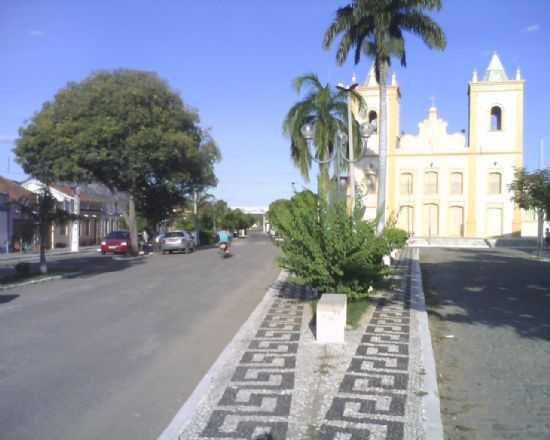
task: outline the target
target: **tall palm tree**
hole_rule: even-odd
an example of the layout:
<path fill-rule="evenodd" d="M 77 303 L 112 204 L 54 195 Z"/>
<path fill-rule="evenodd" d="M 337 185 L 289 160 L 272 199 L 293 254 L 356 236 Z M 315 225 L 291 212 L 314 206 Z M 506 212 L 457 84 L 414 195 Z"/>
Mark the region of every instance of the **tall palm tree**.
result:
<path fill-rule="evenodd" d="M 334 152 L 337 131 L 346 131 L 347 123 L 347 96 L 345 92 L 331 88 L 329 84 L 322 85 L 317 75 L 310 73 L 296 78 L 293 82 L 294 88 L 299 95 L 305 87 L 307 89 L 306 96 L 290 108 L 286 116 L 283 125 L 283 132 L 291 139 L 291 156 L 294 163 L 300 171 L 305 180 L 309 180 L 309 173 L 311 169 L 313 158 L 319 162 L 320 174 L 320 184 L 321 190 L 326 190 L 329 180 L 329 165 L 328 160 Z M 314 127 L 313 140 L 315 151 L 310 153 L 308 144 L 301 130 L 306 124 L 310 124 Z M 352 90 L 352 93 L 361 109 L 365 105 L 361 96 Z M 359 127 L 355 120 L 354 125 L 355 139 L 359 139 Z M 360 147 L 357 142 L 355 148 Z"/>
<path fill-rule="evenodd" d="M 387 77 L 392 57 L 399 58 L 402 66 L 406 66 L 406 57 L 404 32 L 409 32 L 420 37 L 429 48 L 443 50 L 446 46 L 446 37 L 440 26 L 424 12 L 441 10 L 442 0 L 353 0 L 350 4 L 338 9 L 334 21 L 327 30 L 324 36 L 323 46 L 328 49 L 337 37 L 341 35 L 336 55 L 337 63 L 341 65 L 346 61 L 349 53 L 353 50 L 355 64 L 359 63 L 362 54 L 374 59 L 376 78 L 380 86 L 379 133 L 379 151 L 378 226 L 379 233 L 385 226 L 387 145 Z"/>

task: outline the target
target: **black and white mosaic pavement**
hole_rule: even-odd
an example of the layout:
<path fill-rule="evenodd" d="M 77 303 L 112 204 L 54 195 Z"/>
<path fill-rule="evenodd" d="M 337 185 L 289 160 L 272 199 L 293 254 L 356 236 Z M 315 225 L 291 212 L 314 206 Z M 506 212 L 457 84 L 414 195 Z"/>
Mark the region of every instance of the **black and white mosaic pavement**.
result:
<path fill-rule="evenodd" d="M 313 321 L 313 309 L 306 300 L 312 293 L 287 282 L 284 275 L 268 291 L 264 299 L 223 352 L 213 369 L 215 374 L 204 376 L 207 380 L 196 403 L 183 410 L 177 440 L 254 440 L 258 438 L 273 440 L 408 440 L 426 438 L 423 422 L 426 416 L 423 403 L 425 366 L 421 357 L 417 300 L 415 291 L 414 254 L 408 249 L 401 253 L 399 261 L 393 269 L 393 285 L 372 298 L 375 307 L 369 310 L 359 328 L 346 330 L 346 344 L 320 344 L 316 342 Z M 175 439 L 166 435 L 162 440 Z"/>
<path fill-rule="evenodd" d="M 305 289 L 286 283 L 278 286 L 279 294 L 274 299 L 258 329 L 242 355 L 221 398 L 213 409 L 198 439 L 250 440 L 264 434 L 269 434 L 272 440 L 285 440 L 287 435 L 292 396 L 296 378 L 296 359 L 301 333 L 304 305 L 301 300 L 306 294 Z"/>
<path fill-rule="evenodd" d="M 394 288 L 390 295 L 379 302 L 365 331 L 354 355 L 326 414 L 319 431 L 319 440 L 401 440 L 405 438 L 406 413 L 409 384 L 411 299 L 410 294 L 410 268 L 411 260 L 405 253 L 400 260 L 397 271 L 403 274 L 401 287 Z"/>

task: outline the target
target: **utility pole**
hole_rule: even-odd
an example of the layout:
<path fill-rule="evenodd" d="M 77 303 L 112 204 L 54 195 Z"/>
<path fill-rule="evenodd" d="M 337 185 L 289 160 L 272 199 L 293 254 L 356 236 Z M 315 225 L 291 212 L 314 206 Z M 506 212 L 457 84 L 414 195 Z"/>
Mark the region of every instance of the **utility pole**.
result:
<path fill-rule="evenodd" d="M 352 93 L 358 85 L 355 81 L 355 74 L 352 78 L 352 83 L 350 86 L 346 86 L 341 83 L 337 85 L 337 89 L 338 89 L 347 94 L 348 118 L 348 154 L 350 187 L 351 205 L 351 212 L 353 213 L 355 205 L 355 186 L 354 161 L 353 127 L 352 104 Z"/>
<path fill-rule="evenodd" d="M 80 222 L 78 216 L 80 215 L 80 189 L 77 185 L 74 190 L 74 205 L 73 214 L 77 217 L 73 220 L 71 232 L 71 252 L 79 252 L 80 227 Z"/>
<path fill-rule="evenodd" d="M 194 190 L 193 193 L 193 212 L 194 216 L 195 236 L 195 241 L 198 246 L 199 244 L 199 228 L 197 215 L 198 213 L 197 201 L 198 195 L 196 190 Z"/>
<path fill-rule="evenodd" d="M 543 252 L 544 244 L 544 214 L 545 214 L 543 209 L 538 209 L 538 232 L 537 236 L 538 240 L 537 239 L 539 257 L 541 257 Z M 544 143 L 542 138 L 540 139 L 539 154 L 539 169 L 541 172 L 544 168 Z"/>

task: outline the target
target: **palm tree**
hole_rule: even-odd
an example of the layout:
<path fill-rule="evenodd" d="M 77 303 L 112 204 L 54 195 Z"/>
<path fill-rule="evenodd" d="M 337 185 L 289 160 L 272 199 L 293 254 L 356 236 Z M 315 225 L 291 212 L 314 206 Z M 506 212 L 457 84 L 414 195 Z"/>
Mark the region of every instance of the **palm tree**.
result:
<path fill-rule="evenodd" d="M 308 88 L 306 96 L 301 100 L 291 107 L 285 118 L 283 125 L 283 133 L 291 139 L 291 156 L 294 163 L 300 171 L 305 180 L 309 180 L 309 174 L 313 159 L 319 162 L 320 172 L 320 190 L 326 189 L 329 181 L 329 165 L 328 161 L 334 150 L 337 131 L 346 131 L 347 117 L 347 97 L 345 92 L 331 88 L 329 84 L 322 85 L 317 75 L 310 73 L 296 78 L 293 83 L 294 88 L 299 95 L 306 86 Z M 314 127 L 313 142 L 315 149 L 313 156 L 309 151 L 308 143 L 303 134 L 303 127 L 309 124 Z M 361 108 L 363 108 L 363 99 L 355 91 L 351 92 Z M 357 134 L 354 138 L 359 139 L 359 126 L 354 120 L 354 130 Z M 357 141 L 355 148 L 360 144 Z"/>
<path fill-rule="evenodd" d="M 324 35 L 323 47 L 328 50 L 336 37 L 341 36 L 336 55 L 337 62 L 340 66 L 345 62 L 350 51 L 353 50 L 355 64 L 359 63 L 362 54 L 373 58 L 376 76 L 380 88 L 379 131 L 379 153 L 378 226 L 379 233 L 385 226 L 385 209 L 387 146 L 387 77 L 392 57 L 399 58 L 402 66 L 406 66 L 406 57 L 404 32 L 409 32 L 420 37 L 429 48 L 443 50 L 446 46 L 446 38 L 444 32 L 436 22 L 423 12 L 428 11 L 441 10 L 442 0 L 354 0 L 349 4 L 337 10 L 335 19 Z"/>

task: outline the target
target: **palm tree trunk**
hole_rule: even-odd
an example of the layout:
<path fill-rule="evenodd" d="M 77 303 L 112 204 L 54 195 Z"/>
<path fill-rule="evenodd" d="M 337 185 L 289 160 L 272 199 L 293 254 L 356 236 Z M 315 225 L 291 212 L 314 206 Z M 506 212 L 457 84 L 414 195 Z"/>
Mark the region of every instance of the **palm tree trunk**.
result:
<path fill-rule="evenodd" d="M 329 189 L 330 178 L 329 171 L 329 164 L 324 163 L 319 165 L 320 170 L 318 186 L 318 194 L 322 197 L 328 197 Z M 324 156 L 323 161 L 327 159 Z"/>
<path fill-rule="evenodd" d="M 387 152 L 387 72 L 388 66 L 386 62 L 381 62 L 379 76 L 380 101 L 379 122 L 378 128 L 379 134 L 379 179 L 377 199 L 377 231 L 380 235 L 385 227 L 386 219 L 386 186 Z"/>

